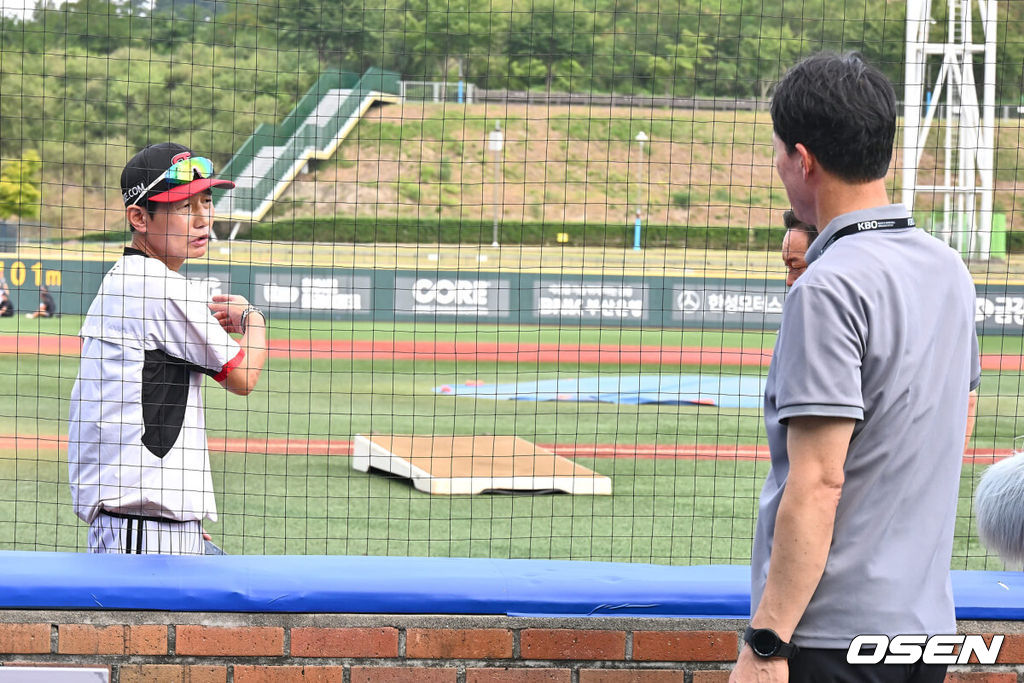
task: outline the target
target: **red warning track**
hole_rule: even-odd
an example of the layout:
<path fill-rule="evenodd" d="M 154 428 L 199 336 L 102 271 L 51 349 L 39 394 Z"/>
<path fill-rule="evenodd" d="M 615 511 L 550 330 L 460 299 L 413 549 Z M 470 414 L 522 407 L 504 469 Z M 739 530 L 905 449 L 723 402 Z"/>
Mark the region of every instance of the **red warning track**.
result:
<path fill-rule="evenodd" d="M 595 345 L 586 345 L 454 342 L 445 341 L 331 340 L 286 339 L 269 342 L 271 357 L 297 360 L 311 359 L 418 360 L 479 362 L 627 365 L 686 365 L 767 367 L 771 359 L 771 350 L 763 349 Z M 80 338 L 68 335 L 0 335 L 0 354 L 79 355 L 81 348 Z M 981 365 L 984 370 L 1017 372 L 1024 371 L 1024 355 L 982 354 Z"/>
<path fill-rule="evenodd" d="M 769 454 L 767 445 L 697 444 L 675 445 L 634 444 L 537 444 L 565 457 L 652 459 L 738 460 L 743 461 L 768 460 Z M 327 455 L 348 456 L 352 454 L 352 442 L 345 440 L 327 440 L 292 438 L 209 438 L 209 448 L 215 452 L 299 456 L 308 455 L 323 456 Z M 11 450 L 24 455 L 48 451 L 66 452 L 67 436 L 0 435 L 0 450 Z M 1010 455 L 1010 450 L 970 449 L 964 455 L 964 464 L 990 464 Z"/>

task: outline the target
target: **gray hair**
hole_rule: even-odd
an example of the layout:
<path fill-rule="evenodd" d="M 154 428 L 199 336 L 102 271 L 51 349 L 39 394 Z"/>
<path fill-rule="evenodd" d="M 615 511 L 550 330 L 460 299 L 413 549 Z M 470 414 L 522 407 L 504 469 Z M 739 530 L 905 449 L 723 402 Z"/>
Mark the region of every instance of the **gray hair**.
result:
<path fill-rule="evenodd" d="M 1024 452 L 1018 452 L 985 469 L 975 496 L 975 510 L 981 542 L 990 550 L 996 552 L 1009 566 L 1024 567 Z"/>

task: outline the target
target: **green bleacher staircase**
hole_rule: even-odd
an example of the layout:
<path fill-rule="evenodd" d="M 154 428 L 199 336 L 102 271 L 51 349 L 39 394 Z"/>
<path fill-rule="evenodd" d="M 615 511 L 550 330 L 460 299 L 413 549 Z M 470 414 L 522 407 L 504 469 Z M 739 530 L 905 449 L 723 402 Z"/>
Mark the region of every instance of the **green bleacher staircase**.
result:
<path fill-rule="evenodd" d="M 323 73 L 280 125 L 260 124 L 217 176 L 236 182 L 235 190 L 214 192 L 214 218 L 220 220 L 245 221 L 259 221 L 307 163 L 310 159 L 327 159 L 334 155 L 338 147 L 374 103 L 399 103 L 399 74 L 371 67 L 361 77 L 353 73 L 337 71 Z"/>

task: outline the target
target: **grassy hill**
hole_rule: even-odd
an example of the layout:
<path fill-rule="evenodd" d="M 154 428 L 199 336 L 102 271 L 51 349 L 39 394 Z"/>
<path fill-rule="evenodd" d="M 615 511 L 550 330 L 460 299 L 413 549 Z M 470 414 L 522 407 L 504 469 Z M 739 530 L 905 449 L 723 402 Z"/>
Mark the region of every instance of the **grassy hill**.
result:
<path fill-rule="evenodd" d="M 474 224 L 482 229 L 465 241 L 491 241 L 485 227 L 493 221 L 497 188 L 502 224 L 588 225 L 595 231 L 629 229 L 639 205 L 653 230 L 671 231 L 686 226 L 743 229 L 777 226 L 789 202 L 773 168 L 770 119 L 767 112 L 661 110 L 573 106 L 403 103 L 374 109 L 356 128 L 334 159 L 313 163 L 281 197 L 264 222 L 276 224 L 269 234 L 282 234 L 278 226 L 335 218 L 354 219 L 365 228 L 340 239 L 372 240 L 374 223 L 403 222 Z M 107 168 L 108 190 L 76 186 L 67 174 L 45 179 L 42 222 L 60 226 L 64 237 L 101 229 L 124 230 L 120 197 L 115 188 L 123 152 L 105 157 L 116 161 Z M 1017 121 L 1004 121 L 998 135 L 996 210 L 1007 214 L 1012 229 L 1024 209 L 1024 172 L 1020 169 L 1021 129 Z M 495 184 L 495 154 L 487 149 L 487 135 L 500 120 L 505 142 L 500 169 L 501 183 Z M 923 181 L 932 174 L 937 150 L 928 150 L 922 163 Z M 890 172 L 890 186 L 898 193 L 898 157 Z M 641 152 L 635 137 L 641 130 L 649 137 Z M 929 211 L 933 202 L 919 197 L 918 210 Z M 437 241 L 427 233 L 423 241 Z M 742 246 L 730 239 L 730 248 Z"/>

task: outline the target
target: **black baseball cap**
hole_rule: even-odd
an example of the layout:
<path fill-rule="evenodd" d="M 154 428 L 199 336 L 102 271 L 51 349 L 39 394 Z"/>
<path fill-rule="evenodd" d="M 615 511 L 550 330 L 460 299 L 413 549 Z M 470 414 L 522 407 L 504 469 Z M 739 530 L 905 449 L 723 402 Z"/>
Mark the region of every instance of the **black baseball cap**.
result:
<path fill-rule="evenodd" d="M 150 145 L 140 151 L 127 162 L 121 174 L 121 191 L 126 206 L 148 202 L 168 203 L 182 200 L 214 187 L 230 189 L 236 187 L 234 182 L 213 177 L 213 165 L 209 159 L 195 155 L 190 149 L 177 143 L 168 142 Z"/>

